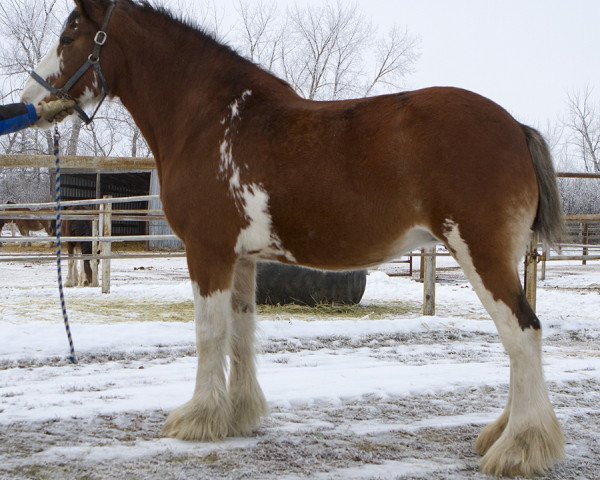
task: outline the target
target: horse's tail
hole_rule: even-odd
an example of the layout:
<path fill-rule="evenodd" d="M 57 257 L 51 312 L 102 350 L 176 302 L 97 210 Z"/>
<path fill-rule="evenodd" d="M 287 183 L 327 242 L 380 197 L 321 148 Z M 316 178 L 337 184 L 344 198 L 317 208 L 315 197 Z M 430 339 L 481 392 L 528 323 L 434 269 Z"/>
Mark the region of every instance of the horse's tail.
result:
<path fill-rule="evenodd" d="M 539 201 L 537 213 L 533 226 L 533 231 L 539 234 L 541 240 L 548 242 L 551 246 L 555 246 L 566 239 L 566 231 L 564 221 L 564 216 L 551 153 L 547 143 L 541 134 L 536 130 L 526 125 L 522 125 L 533 162 L 539 189 Z"/>

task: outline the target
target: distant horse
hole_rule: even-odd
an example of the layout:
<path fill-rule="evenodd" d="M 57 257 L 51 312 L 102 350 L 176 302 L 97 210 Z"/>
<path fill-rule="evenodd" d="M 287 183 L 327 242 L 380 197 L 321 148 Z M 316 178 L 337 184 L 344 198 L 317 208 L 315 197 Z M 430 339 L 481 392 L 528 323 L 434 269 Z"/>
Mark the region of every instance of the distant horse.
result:
<path fill-rule="evenodd" d="M 92 242 L 82 241 L 84 242 L 64 242 L 63 245 L 67 250 L 69 259 L 67 278 L 65 284 L 66 287 L 98 287 L 98 277 L 97 272 L 98 268 L 98 264 L 97 260 L 91 260 L 87 259 L 81 260 L 82 266 L 80 271 L 78 265 L 79 261 L 72 258 L 75 255 L 90 255 L 93 253 L 92 248 Z M 63 220 L 62 221 L 61 235 L 65 237 L 92 237 L 92 222 L 89 220 Z M 64 213 L 68 213 L 68 209 L 65 209 Z"/>
<path fill-rule="evenodd" d="M 519 279 L 518 264 L 533 231 L 552 243 L 560 239 L 564 225 L 550 152 L 539 133 L 513 119 L 505 110 L 484 97 L 457 88 L 433 88 L 358 100 L 315 102 L 301 98 L 286 83 L 248 61 L 201 30 L 148 3 L 129 0 L 76 0 L 77 7 L 67 20 L 59 42 L 44 59 L 23 92 L 23 100 L 32 103 L 68 92 L 83 107 L 99 103 L 105 94 L 119 98 L 132 115 L 151 148 L 157 165 L 165 214 L 174 231 L 184 241 L 195 299 L 198 369 L 193 399 L 169 415 L 163 432 L 167 436 L 189 440 L 214 440 L 251 433 L 268 409 L 256 376 L 254 342 L 255 276 L 256 262 L 264 259 L 331 270 L 358 269 L 373 266 L 427 244 L 441 241 L 458 261 L 496 325 L 509 356 L 511 368 L 508 406 L 497 421 L 483 430 L 476 443 L 485 474 L 531 475 L 548 470 L 563 453 L 564 441 L 543 380 L 540 322 L 527 302 Z M 230 371 L 226 376 L 226 355 L 231 356 Z"/>
<path fill-rule="evenodd" d="M 50 221 L 30 219 L 12 219 L 0 219 L 0 231 L 2 230 L 5 224 L 14 223 L 20 233 L 24 237 L 30 237 L 32 232 L 38 232 L 44 230 L 48 235 L 52 235 L 52 226 Z M 13 205 L 16 204 L 9 200 L 6 204 Z M 24 246 L 31 246 L 31 242 L 26 242 Z M 29 211 L 34 211 L 31 209 L 23 209 Z"/>

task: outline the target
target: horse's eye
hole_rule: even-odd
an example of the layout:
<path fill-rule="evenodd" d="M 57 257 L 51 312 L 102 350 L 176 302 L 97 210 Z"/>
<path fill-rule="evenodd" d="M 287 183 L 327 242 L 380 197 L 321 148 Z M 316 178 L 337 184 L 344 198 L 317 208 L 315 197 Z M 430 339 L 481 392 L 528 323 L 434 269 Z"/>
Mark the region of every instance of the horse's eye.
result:
<path fill-rule="evenodd" d="M 68 45 L 72 43 L 73 43 L 74 39 L 70 37 L 66 36 L 62 36 L 60 39 L 60 43 L 63 45 Z"/>

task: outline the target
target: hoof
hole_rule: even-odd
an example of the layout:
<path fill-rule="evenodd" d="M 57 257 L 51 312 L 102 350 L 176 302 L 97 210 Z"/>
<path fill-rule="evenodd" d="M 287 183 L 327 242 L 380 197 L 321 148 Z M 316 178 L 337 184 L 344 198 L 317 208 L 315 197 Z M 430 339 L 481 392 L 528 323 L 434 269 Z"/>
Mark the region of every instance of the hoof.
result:
<path fill-rule="evenodd" d="M 256 385 L 257 386 L 244 394 L 240 392 L 231 392 L 233 413 L 228 435 L 233 437 L 250 435 L 260 424 L 261 418 L 268 415 L 268 408 L 266 400 L 260 386 Z"/>
<path fill-rule="evenodd" d="M 194 398 L 182 406 L 173 411 L 168 417 L 162 431 L 162 436 L 189 441 L 198 441 L 211 442 L 224 440 L 230 430 L 231 406 L 227 401 L 218 402 L 209 402 L 196 398 Z"/>
<path fill-rule="evenodd" d="M 501 436 L 508 422 L 508 414 L 503 413 L 495 422 L 486 426 L 480 433 L 476 441 L 475 448 L 476 453 L 482 456 L 486 454 L 491 447 Z"/>
<path fill-rule="evenodd" d="M 500 437 L 489 449 L 481 461 L 481 469 L 483 473 L 496 476 L 516 476 L 531 477 L 548 472 L 556 462 L 564 456 L 564 438 L 555 418 L 553 423 L 546 428 L 532 427 L 516 434 L 512 433 L 509 426 Z"/>

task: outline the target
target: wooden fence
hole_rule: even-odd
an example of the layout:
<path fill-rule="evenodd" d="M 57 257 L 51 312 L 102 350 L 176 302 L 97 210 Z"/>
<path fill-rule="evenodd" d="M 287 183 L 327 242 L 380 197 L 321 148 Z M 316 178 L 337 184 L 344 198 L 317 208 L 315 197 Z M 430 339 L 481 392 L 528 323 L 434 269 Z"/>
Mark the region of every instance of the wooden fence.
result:
<path fill-rule="evenodd" d="M 143 242 L 178 239 L 173 235 L 111 236 L 111 225 L 114 220 L 142 222 L 153 222 L 166 219 L 160 207 L 158 195 L 141 196 L 62 202 L 65 207 L 98 206 L 96 210 L 65 210 L 63 217 L 68 220 L 90 220 L 94 222 L 96 232 L 90 237 L 62 237 L 65 242 L 91 241 L 95 246 L 93 255 L 79 255 L 72 258 L 79 260 L 98 260 L 101 264 L 103 293 L 110 293 L 110 261 L 117 259 L 135 259 L 184 257 L 185 253 L 181 251 L 142 253 L 112 253 L 112 242 Z M 591 238 L 595 239 L 596 231 L 600 231 L 600 215 L 581 215 L 567 217 L 567 221 L 581 229 L 582 244 L 562 245 L 562 252 L 552 256 L 547 246 L 540 246 L 534 237 L 525 256 L 525 288 L 528 299 L 535 311 L 538 264 L 542 262 L 542 277 L 544 279 L 547 261 L 582 261 L 583 265 L 592 260 L 600 260 L 600 246 L 589 242 Z M 62 157 L 62 167 L 99 173 L 153 171 L 156 167 L 152 158 Z M 410 255 L 422 257 L 420 273 L 424 285 L 423 294 L 423 315 L 435 315 L 436 253 L 436 248 Z M 53 203 L 1 205 L 2 218 L 50 220 L 54 218 Z M 0 155 L 0 168 L 54 168 L 54 158 L 49 156 Z M 0 263 L 12 261 L 54 261 L 56 257 L 45 254 L 13 254 L 9 256 L 0 255 Z M 133 201 L 149 202 L 150 210 L 115 210 L 112 205 Z M 42 237 L 18 238 L 2 237 L 2 243 L 55 242 L 55 237 Z M 565 178 L 600 179 L 600 175 L 575 173 L 559 173 L 559 177 Z M 572 253 L 574 249 L 581 250 L 581 255 Z"/>

